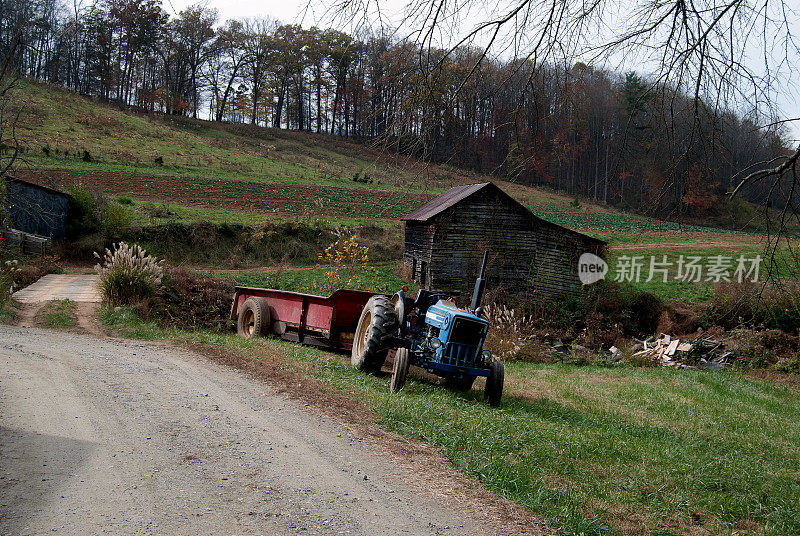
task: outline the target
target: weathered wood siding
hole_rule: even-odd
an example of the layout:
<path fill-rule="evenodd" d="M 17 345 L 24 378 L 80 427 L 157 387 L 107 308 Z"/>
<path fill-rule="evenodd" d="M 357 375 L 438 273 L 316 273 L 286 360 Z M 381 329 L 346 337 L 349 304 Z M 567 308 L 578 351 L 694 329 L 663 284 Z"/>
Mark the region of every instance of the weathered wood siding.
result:
<path fill-rule="evenodd" d="M 513 292 L 525 289 L 530 275 L 530 261 L 536 242 L 535 234 L 530 224 L 530 215 L 520 206 L 510 203 L 500 191 L 490 190 L 471 196 L 435 218 L 436 228 L 431 255 L 429 288 L 458 292 L 467 297 L 472 292 L 484 249 L 490 251 L 490 257 L 486 277 L 487 288 L 500 288 Z"/>
<path fill-rule="evenodd" d="M 435 229 L 435 225 L 428 223 L 412 222 L 410 221 L 405 223 L 405 245 L 403 259 L 404 265 L 412 271 L 412 279 L 418 282 L 422 280 L 422 272 L 423 266 L 429 269 L 430 263 Z"/>
<path fill-rule="evenodd" d="M 530 291 L 544 299 L 549 299 L 561 297 L 577 290 L 581 285 L 578 275 L 578 260 L 581 254 L 589 252 L 599 255 L 603 253 L 601 244 L 580 235 L 558 226 L 544 222 L 539 222 L 535 225 L 536 245 L 531 261 Z"/>
<path fill-rule="evenodd" d="M 490 251 L 486 281 L 487 289 L 500 289 L 511 293 L 530 292 L 543 299 L 552 299 L 564 296 L 579 288 L 578 259 L 583 252 L 602 254 L 603 244 L 585 236 L 532 216 L 528 210 L 511 200 L 500 190 L 491 188 L 474 194 L 425 222 L 406 221 L 404 263 L 413 273 L 413 279 L 426 288 L 458 293 L 465 298 L 471 295 L 484 249 Z"/>

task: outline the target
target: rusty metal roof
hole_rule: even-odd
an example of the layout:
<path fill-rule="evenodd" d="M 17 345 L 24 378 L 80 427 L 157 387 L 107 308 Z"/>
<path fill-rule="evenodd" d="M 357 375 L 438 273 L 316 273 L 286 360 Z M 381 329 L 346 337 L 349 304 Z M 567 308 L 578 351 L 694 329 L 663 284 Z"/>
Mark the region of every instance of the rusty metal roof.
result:
<path fill-rule="evenodd" d="M 424 222 L 428 220 L 484 188 L 493 184 L 489 182 L 459 186 L 452 188 L 443 194 L 435 198 L 402 218 L 403 221 L 413 221 Z"/>

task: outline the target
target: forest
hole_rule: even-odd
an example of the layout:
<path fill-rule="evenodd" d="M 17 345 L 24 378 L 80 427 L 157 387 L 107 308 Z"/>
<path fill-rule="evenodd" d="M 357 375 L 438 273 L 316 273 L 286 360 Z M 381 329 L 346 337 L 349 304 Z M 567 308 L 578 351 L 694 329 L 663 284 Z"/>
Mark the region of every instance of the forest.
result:
<path fill-rule="evenodd" d="M 465 46 L 450 50 L 429 49 L 376 32 L 355 36 L 333 29 L 307 28 L 262 18 L 220 21 L 215 10 L 197 4 L 171 17 L 158 0 L 103 0 L 67 3 L 56 0 L 0 0 L 0 53 L 11 57 L 17 75 L 67 87 L 78 93 L 145 112 L 171 114 L 344 136 L 436 162 L 496 175 L 522 184 L 544 186 L 660 217 L 698 219 L 717 217 L 733 221 L 743 206 L 724 197 L 743 176 L 790 152 L 780 123 L 763 125 L 752 116 L 693 96 L 683 88 L 652 81 L 645 72 L 614 72 L 580 62 L 558 65 L 533 60 L 483 56 L 481 49 Z M 741 194 L 752 202 L 784 206 L 788 193 L 754 181 Z"/>

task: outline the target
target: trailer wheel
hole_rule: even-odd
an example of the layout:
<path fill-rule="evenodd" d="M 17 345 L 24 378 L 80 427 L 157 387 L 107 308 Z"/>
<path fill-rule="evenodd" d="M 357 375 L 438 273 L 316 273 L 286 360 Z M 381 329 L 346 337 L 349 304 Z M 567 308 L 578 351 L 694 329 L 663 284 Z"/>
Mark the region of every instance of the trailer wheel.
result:
<path fill-rule="evenodd" d="M 237 333 L 246 338 L 250 338 L 254 336 L 265 335 L 269 333 L 271 316 L 269 306 L 266 300 L 260 297 L 250 297 L 243 304 L 239 312 L 237 324 Z"/>
<path fill-rule="evenodd" d="M 490 374 L 486 381 L 486 385 L 484 394 L 490 405 L 495 407 L 500 405 L 504 383 L 504 365 L 498 361 L 493 361 L 490 365 Z"/>
<path fill-rule="evenodd" d="M 395 355 L 392 376 L 390 384 L 390 392 L 396 392 L 402 389 L 406 381 L 407 374 L 409 369 L 409 350 L 405 348 L 398 348 Z"/>
<path fill-rule="evenodd" d="M 456 390 L 463 392 L 469 391 L 472 387 L 476 378 L 477 377 L 468 375 L 460 378 L 450 377 L 445 378 L 444 381 L 445 386 L 449 387 Z"/>
<path fill-rule="evenodd" d="M 388 351 L 388 339 L 395 333 L 398 324 L 394 306 L 386 296 L 376 295 L 369 299 L 362 312 L 357 325 L 351 353 L 351 364 L 363 371 L 376 372 L 380 370 L 386 358 Z"/>

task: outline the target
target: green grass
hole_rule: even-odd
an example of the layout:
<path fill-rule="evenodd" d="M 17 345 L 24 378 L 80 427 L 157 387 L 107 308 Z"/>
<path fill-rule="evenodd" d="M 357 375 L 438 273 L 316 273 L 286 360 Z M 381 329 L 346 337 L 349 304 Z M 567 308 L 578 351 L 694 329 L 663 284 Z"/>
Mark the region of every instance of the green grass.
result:
<path fill-rule="evenodd" d="M 213 273 L 201 272 L 205 275 L 233 280 L 238 285 L 300 292 L 321 293 L 317 289 L 325 284 L 325 270 L 314 267 L 287 269 L 278 271 L 226 272 L 222 271 Z M 416 283 L 406 281 L 397 274 L 399 263 L 392 263 L 376 266 L 368 270 L 361 269 L 354 271 L 363 281 L 368 282 L 371 288 L 377 291 L 391 293 L 398 291 L 405 285 L 412 290 L 416 289 Z"/>
<path fill-rule="evenodd" d="M 388 393 L 388 379 L 363 374 L 348 366 L 344 357 L 273 339 L 245 340 L 230 334 L 165 330 L 137 318 L 129 309 L 103 309 L 103 322 L 129 336 L 213 344 L 256 359 L 268 352 L 283 355 L 283 366 L 298 373 L 309 374 L 331 388 L 362 403 L 378 417 L 378 424 L 402 435 L 434 444 L 455 468 L 481 481 L 488 489 L 525 506 L 567 534 L 600 535 L 629 534 L 751 534 L 792 535 L 800 533 L 800 392 L 797 387 L 751 379 L 733 372 L 714 373 L 692 370 L 608 368 L 513 363 L 508 365 L 506 395 L 499 409 L 489 408 L 478 391 L 461 394 L 412 377 L 399 395 Z"/>
<path fill-rule="evenodd" d="M 64 329 L 74 327 L 75 323 L 74 313 L 75 303 L 67 298 L 61 301 L 49 303 L 44 312 L 43 324 L 44 326 Z"/>
<path fill-rule="evenodd" d="M 20 114 L 17 135 L 26 150 L 25 159 L 36 167 L 82 171 L 110 171 L 126 173 L 163 174 L 283 183 L 298 183 L 387 190 L 442 191 L 442 181 L 458 182 L 456 171 L 409 161 L 338 137 L 255 127 L 250 125 L 222 124 L 180 117 L 134 114 L 82 97 L 64 89 L 23 80 L 19 84 L 15 103 Z M 366 173 L 372 177 L 373 183 L 354 182 L 352 176 Z M 82 160 L 84 150 L 91 154 L 91 162 Z M 428 186 L 436 181 L 437 187 Z"/>
<path fill-rule="evenodd" d="M 706 281 L 707 275 L 705 267 L 711 257 L 720 256 L 730 258 L 733 264 L 730 270 L 732 280 L 739 256 L 744 255 L 745 259 L 752 259 L 759 255 L 764 259 L 759 270 L 759 281 L 763 281 L 771 270 L 773 277 L 796 280 L 800 275 L 800 262 L 798 250 L 783 246 L 777 249 L 771 264 L 767 259 L 764 248 L 748 243 L 743 243 L 736 248 L 713 247 L 698 247 L 693 243 L 685 247 L 665 249 L 659 248 L 657 244 L 643 248 L 629 249 L 614 249 L 605 256 L 610 268 L 606 279 L 615 279 L 621 266 L 621 257 L 638 257 L 636 262 L 642 264 L 640 281 L 631 283 L 642 290 L 652 293 L 665 301 L 675 300 L 693 303 L 703 303 L 713 296 L 714 281 Z M 704 267 L 702 281 L 696 282 L 675 280 L 681 255 L 686 262 L 691 257 L 701 257 L 701 263 Z M 650 261 L 653 256 L 656 263 L 663 262 L 666 255 L 668 278 L 664 282 L 662 273 L 655 273 L 652 281 L 646 281 L 650 272 Z"/>
<path fill-rule="evenodd" d="M 0 301 L 0 324 L 12 324 L 16 316 L 17 308 L 12 300 L 8 299 Z"/>
<path fill-rule="evenodd" d="M 21 81 L 16 104 L 21 114 L 16 134 L 25 148 L 24 160 L 35 168 L 68 170 L 83 173 L 109 172 L 115 175 L 144 175 L 154 177 L 154 184 L 169 178 L 181 178 L 198 193 L 194 202 L 177 202 L 167 190 L 158 195 L 185 219 L 256 223 L 263 217 L 252 214 L 285 210 L 248 194 L 235 193 L 235 184 L 218 185 L 213 196 L 208 196 L 210 178 L 242 184 L 237 188 L 250 191 L 254 184 L 282 185 L 299 184 L 317 188 L 292 209 L 306 217 L 321 216 L 335 222 L 393 221 L 422 203 L 425 199 L 405 200 L 403 193 L 435 195 L 456 184 L 497 179 L 442 165 L 434 165 L 384 152 L 379 148 L 355 143 L 339 137 L 233 124 L 223 124 L 180 117 L 127 113 L 53 86 Z M 710 228 L 684 225 L 623 213 L 586 201 L 579 208 L 569 205 L 574 198 L 560 193 L 505 183 L 501 185 L 542 218 L 601 237 L 645 232 L 716 231 Z M 361 203 L 351 209 L 338 210 L 343 199 L 328 189 L 333 186 L 347 188 L 344 200 L 375 190 L 398 195 L 385 210 L 369 211 Z M 368 173 L 373 183 L 355 182 L 352 177 Z M 115 191 L 109 193 L 137 198 L 137 192 Z M 138 198 L 152 198 L 153 190 L 138 192 Z M 91 162 L 82 160 L 84 150 L 91 154 Z M 284 198 L 291 199 L 292 193 L 283 193 Z"/>
<path fill-rule="evenodd" d="M 193 223 L 202 221 L 217 224 L 239 224 L 258 227 L 262 225 L 279 222 L 294 222 L 316 227 L 328 227 L 341 226 L 357 228 L 367 225 L 385 227 L 400 227 L 401 221 L 392 219 L 352 218 L 348 217 L 329 217 L 313 215 L 307 217 L 280 215 L 269 215 L 257 213 L 179 205 L 175 203 L 154 203 L 138 201 L 134 201 L 134 222 L 142 225 L 175 222 Z M 155 207 L 160 211 L 166 210 L 173 213 L 166 217 L 152 216 L 152 212 L 148 211 L 148 207 Z"/>

